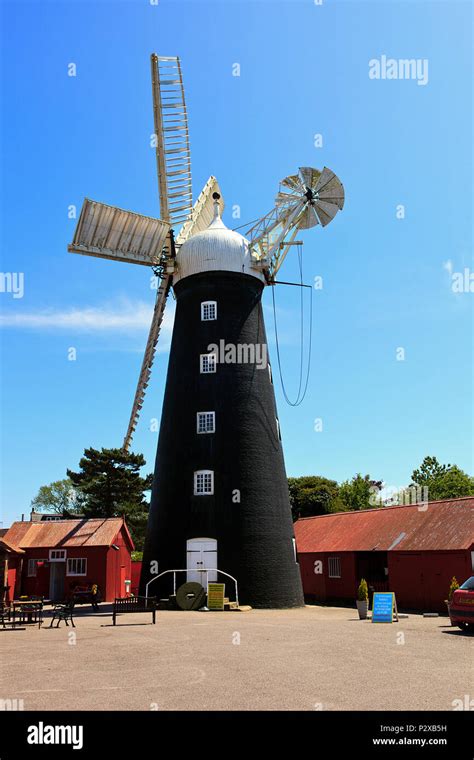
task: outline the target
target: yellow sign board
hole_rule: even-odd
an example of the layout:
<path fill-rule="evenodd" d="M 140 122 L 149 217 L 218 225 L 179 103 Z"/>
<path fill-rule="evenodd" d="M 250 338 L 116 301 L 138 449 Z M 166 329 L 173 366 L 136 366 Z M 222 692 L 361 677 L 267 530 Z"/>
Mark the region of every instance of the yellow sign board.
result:
<path fill-rule="evenodd" d="M 209 610 L 224 610 L 225 584 L 221 583 L 208 583 L 207 606 Z"/>

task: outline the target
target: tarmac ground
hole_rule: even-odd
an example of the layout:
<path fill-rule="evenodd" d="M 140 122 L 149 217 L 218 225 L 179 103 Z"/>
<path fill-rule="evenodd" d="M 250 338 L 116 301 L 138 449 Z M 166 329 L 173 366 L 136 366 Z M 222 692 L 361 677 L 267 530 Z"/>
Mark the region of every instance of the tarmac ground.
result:
<path fill-rule="evenodd" d="M 117 625 L 112 627 L 111 606 L 103 604 L 96 614 L 87 606 L 78 609 L 74 627 L 49 628 L 48 612 L 42 627 L 26 626 L 26 630 L 0 631 L 1 666 L 0 671 L 0 700 L 20 700 L 24 710 L 441 710 L 452 711 L 457 700 L 469 700 L 474 694 L 473 636 L 450 626 L 448 617 L 425 618 L 412 614 L 388 625 L 359 620 L 356 609 L 313 606 L 289 610 L 253 610 L 245 612 L 157 612 L 155 625 L 151 625 L 151 614 L 128 614 L 117 617 Z"/>

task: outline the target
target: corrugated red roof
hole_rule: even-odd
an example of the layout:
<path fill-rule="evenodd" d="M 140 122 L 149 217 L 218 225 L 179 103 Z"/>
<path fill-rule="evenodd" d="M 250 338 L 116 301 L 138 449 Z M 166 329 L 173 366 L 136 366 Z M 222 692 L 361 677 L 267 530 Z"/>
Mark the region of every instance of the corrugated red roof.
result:
<path fill-rule="evenodd" d="M 124 524 L 122 518 L 110 518 L 106 519 L 83 519 L 37 522 L 14 522 L 3 539 L 11 543 L 24 549 L 33 548 L 100 546 L 110 546 L 113 542 Z M 125 528 L 133 549 L 133 545 L 125 524 Z"/>
<path fill-rule="evenodd" d="M 11 543 L 6 539 L 5 534 L 0 537 L 0 550 L 21 554 L 25 553 L 21 548 Z"/>
<path fill-rule="evenodd" d="M 474 497 L 465 497 L 460 499 L 437 501 L 421 504 L 389 507 L 351 512 L 343 512 L 327 515 L 299 519 L 294 525 L 298 552 L 303 553 L 342 551 L 370 551 L 374 550 L 387 551 L 421 551 L 469 549 L 474 543 Z"/>

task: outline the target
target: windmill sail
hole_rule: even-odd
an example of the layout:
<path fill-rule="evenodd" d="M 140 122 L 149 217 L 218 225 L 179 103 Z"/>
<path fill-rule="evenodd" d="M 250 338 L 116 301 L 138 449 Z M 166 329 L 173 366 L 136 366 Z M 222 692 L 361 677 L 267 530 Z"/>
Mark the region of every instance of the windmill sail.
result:
<path fill-rule="evenodd" d="M 169 224 L 158 219 L 146 216 L 85 198 L 72 243 L 68 247 L 69 252 L 149 266 L 159 265 L 169 229 Z"/>
<path fill-rule="evenodd" d="M 224 204 L 219 185 L 215 177 L 211 176 L 201 192 L 193 208 L 190 216 L 181 229 L 176 239 L 176 246 L 182 245 L 192 235 L 204 230 L 208 227 L 213 218 L 214 212 L 214 205 L 213 194 L 217 193 L 221 196 L 220 201 L 221 213 L 224 207 Z"/>
<path fill-rule="evenodd" d="M 174 227 L 179 226 L 189 217 L 192 211 L 192 183 L 188 123 L 180 61 L 178 57 L 162 57 L 152 53 L 151 64 L 154 120 L 156 144 L 156 154 L 160 203 L 160 216 Z"/>
<path fill-rule="evenodd" d="M 123 450 L 128 450 L 135 430 L 143 403 L 146 389 L 151 373 L 151 368 L 153 363 L 167 299 L 171 285 L 171 276 L 167 275 L 161 282 L 158 291 L 143 361 L 136 390 L 129 422 L 123 445 Z"/>

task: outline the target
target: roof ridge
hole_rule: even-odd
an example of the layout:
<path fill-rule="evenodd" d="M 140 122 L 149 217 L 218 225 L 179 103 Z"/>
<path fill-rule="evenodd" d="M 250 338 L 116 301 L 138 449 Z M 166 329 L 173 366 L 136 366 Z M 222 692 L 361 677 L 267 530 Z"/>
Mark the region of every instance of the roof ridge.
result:
<path fill-rule="evenodd" d="M 327 517 L 332 517 L 336 515 L 355 515 L 363 513 L 376 512 L 378 513 L 382 511 L 399 509 L 402 508 L 410 508 L 428 505 L 430 506 L 468 500 L 474 501 L 474 495 L 472 496 L 458 497 L 441 500 L 436 500 L 425 502 L 417 502 L 413 504 L 406 504 L 388 505 L 381 507 L 374 507 L 369 509 L 351 510 L 342 510 L 335 512 L 298 518 L 298 520 L 309 520 Z"/>

